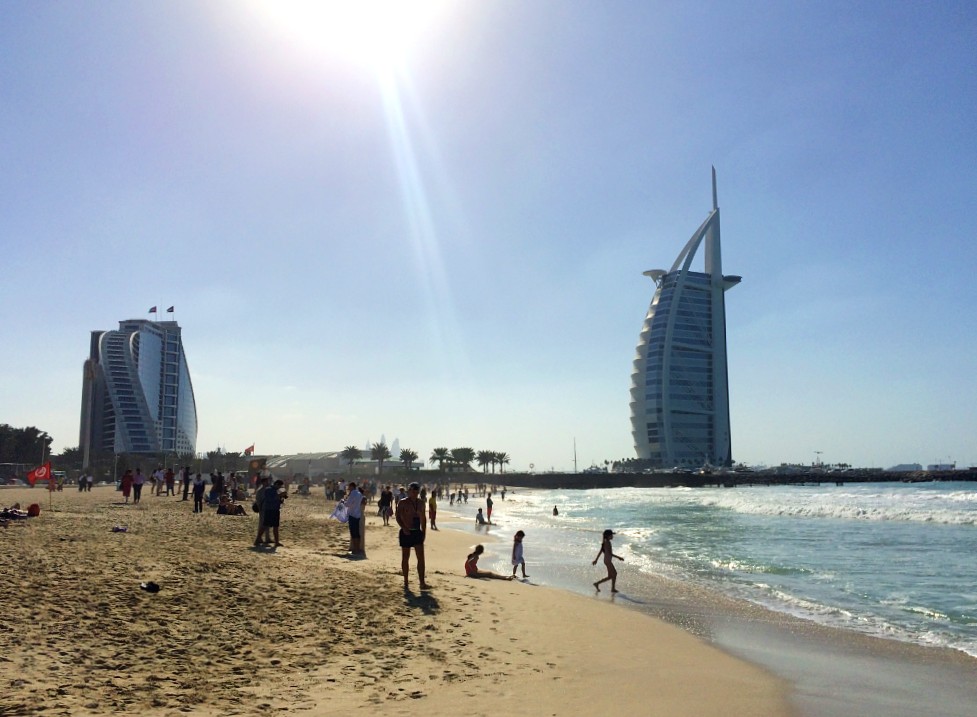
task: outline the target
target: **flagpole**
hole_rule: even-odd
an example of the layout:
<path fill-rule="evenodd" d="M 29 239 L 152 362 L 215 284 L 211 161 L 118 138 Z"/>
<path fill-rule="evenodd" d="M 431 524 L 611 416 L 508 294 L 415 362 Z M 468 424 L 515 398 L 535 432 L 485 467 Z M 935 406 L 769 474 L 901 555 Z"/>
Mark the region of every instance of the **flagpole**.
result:
<path fill-rule="evenodd" d="M 47 479 L 47 485 L 49 493 L 49 511 L 53 511 L 53 497 L 51 487 L 52 487 L 53 475 L 49 469 Z M 46 445 L 42 435 L 41 444 L 42 442 L 42 453 L 40 465 L 38 466 L 43 467 L 45 462 Z"/>

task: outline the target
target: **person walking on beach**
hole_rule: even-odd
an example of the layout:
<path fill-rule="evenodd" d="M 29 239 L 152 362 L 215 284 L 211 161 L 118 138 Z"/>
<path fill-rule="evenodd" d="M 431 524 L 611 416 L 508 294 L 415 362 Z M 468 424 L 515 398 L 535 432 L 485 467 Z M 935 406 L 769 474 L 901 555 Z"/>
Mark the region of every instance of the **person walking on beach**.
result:
<path fill-rule="evenodd" d="M 254 543 L 254 547 L 259 547 L 265 542 L 269 542 L 269 538 L 263 537 L 266 531 L 263 519 L 264 512 L 263 507 L 263 502 L 265 493 L 268 489 L 268 478 L 260 475 L 257 480 L 257 486 L 254 498 L 254 504 L 258 517 L 258 523 L 257 534 Z"/>
<path fill-rule="evenodd" d="M 438 530 L 436 523 L 437 506 L 436 491 L 432 491 L 428 501 L 428 508 L 430 524 L 432 530 Z"/>
<path fill-rule="evenodd" d="M 486 513 L 487 522 L 491 525 L 491 519 L 492 515 L 493 507 L 492 493 L 488 493 L 486 500 L 486 504 L 487 508 Z"/>
<path fill-rule="evenodd" d="M 194 504 L 193 513 L 203 513 L 203 507 L 205 488 L 205 483 L 200 473 L 197 473 L 193 481 L 192 491 Z"/>
<path fill-rule="evenodd" d="M 389 519 L 393 512 L 392 508 L 393 498 L 393 494 L 390 486 L 386 486 L 380 493 L 380 497 L 378 505 L 379 514 L 382 518 L 384 526 L 389 526 Z"/>
<path fill-rule="evenodd" d="M 396 510 L 396 521 L 400 527 L 399 536 L 399 543 L 402 549 L 402 570 L 405 590 L 409 588 L 409 564 L 411 547 L 415 550 L 420 590 L 427 590 L 431 587 L 425 583 L 425 569 L 424 542 L 426 535 L 426 522 L 423 503 L 419 499 L 420 485 L 414 482 L 409 485 L 407 496 L 398 502 Z"/>
<path fill-rule="evenodd" d="M 191 482 L 190 475 L 190 467 L 185 465 L 181 472 L 182 492 L 182 500 L 187 501 L 189 496 L 190 482 Z"/>
<path fill-rule="evenodd" d="M 603 555 L 603 559 L 608 573 L 606 577 L 592 584 L 599 593 L 600 591 L 599 585 L 609 580 L 611 581 L 611 593 L 617 593 L 616 586 L 616 582 L 617 572 L 612 562 L 613 558 L 623 561 L 623 557 L 613 554 L 611 542 L 613 538 L 614 534 L 612 530 L 608 529 L 603 532 L 603 541 L 600 549 L 592 564 L 596 565 L 598 559 Z"/>
<path fill-rule="evenodd" d="M 138 504 L 141 499 L 141 493 L 147 477 L 141 473 L 141 469 L 137 466 L 132 485 L 133 491 L 133 504 Z"/>
<path fill-rule="evenodd" d="M 121 479 L 120 487 L 126 504 L 128 504 L 133 485 L 133 475 L 131 469 L 127 469 Z"/>
<path fill-rule="evenodd" d="M 347 523 L 350 535 L 350 543 L 349 552 L 354 555 L 363 553 L 362 542 L 362 525 L 364 497 L 361 491 L 357 487 L 355 482 L 348 483 L 348 492 L 345 499 L 348 519 Z"/>
<path fill-rule="evenodd" d="M 516 576 L 501 575 L 491 571 L 487 571 L 479 570 L 477 566 L 478 559 L 484 551 L 483 545 L 479 544 L 474 547 L 473 552 L 466 557 L 465 568 L 466 577 L 481 578 L 487 578 L 505 580 L 511 580 Z"/>
<path fill-rule="evenodd" d="M 274 481 L 274 484 L 266 489 L 263 495 L 262 506 L 262 523 L 266 531 L 271 528 L 274 536 L 274 547 L 280 547 L 283 545 L 280 541 L 279 532 L 281 506 L 287 495 L 284 489 L 284 483 L 281 479 Z"/>
<path fill-rule="evenodd" d="M 94 481 L 94 477 L 93 472 L 89 471 L 86 476 L 86 491 L 91 492 L 93 487 Z"/>
<path fill-rule="evenodd" d="M 512 554 L 512 577 L 516 577 L 517 567 L 521 566 L 522 574 L 522 578 L 525 579 L 529 577 L 526 573 L 525 561 L 523 554 L 523 547 L 522 540 L 525 534 L 522 530 L 518 530 L 514 536 L 514 540 Z"/>
<path fill-rule="evenodd" d="M 172 468 L 167 468 L 164 477 L 166 492 L 166 496 L 175 496 L 175 475 Z"/>

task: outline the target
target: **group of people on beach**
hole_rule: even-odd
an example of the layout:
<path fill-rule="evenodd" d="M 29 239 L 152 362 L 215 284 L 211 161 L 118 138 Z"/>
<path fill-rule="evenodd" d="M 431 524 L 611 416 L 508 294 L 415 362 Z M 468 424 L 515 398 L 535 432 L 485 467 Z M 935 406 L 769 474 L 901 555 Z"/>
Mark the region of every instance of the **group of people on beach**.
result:
<path fill-rule="evenodd" d="M 398 542 L 402 551 L 401 570 L 405 589 L 409 589 L 410 562 L 411 550 L 415 555 L 420 590 L 431 589 L 426 581 L 424 545 L 427 531 L 427 518 L 430 518 L 432 529 L 437 530 L 435 526 L 438 488 L 433 489 L 427 501 L 428 512 L 425 516 L 425 490 L 418 482 L 411 482 L 405 490 L 402 486 L 396 495 L 389 485 L 381 490 L 377 512 L 387 526 L 392 513 L 398 527 Z M 521 569 L 522 579 L 528 579 L 523 543 L 525 532 L 519 529 L 514 535 L 511 559 L 512 575 L 503 575 L 478 568 L 478 560 L 484 552 L 484 545 L 476 545 L 466 558 L 464 569 L 467 577 L 513 580 Z M 350 553 L 362 552 L 362 511 L 367 501 L 352 482 L 349 491 L 343 501 L 351 538 Z M 604 530 L 601 546 L 592 564 L 602 558 L 608 575 L 594 583 L 595 590 L 600 593 L 600 585 L 610 580 L 612 593 L 617 593 L 616 584 L 617 572 L 613 562 L 614 558 L 623 561 L 623 557 L 614 554 L 612 548 L 613 530 Z M 486 498 L 488 516 L 490 520 L 493 505 L 490 491 Z M 476 524 L 482 524 L 486 522 L 479 507 L 476 516 Z M 558 510 L 554 505 L 553 514 L 558 517 Z"/>
<path fill-rule="evenodd" d="M 479 559 L 484 552 L 484 546 L 480 544 L 474 546 L 473 552 L 467 556 L 464 568 L 467 577 L 512 580 L 516 578 L 518 569 L 521 568 L 523 580 L 529 577 L 526 571 L 526 565 L 524 557 L 522 540 L 525 536 L 524 531 L 520 530 L 514 534 L 511 560 L 512 564 L 512 575 L 503 575 L 490 571 L 480 570 L 477 564 Z"/>
<path fill-rule="evenodd" d="M 435 531 L 438 500 L 446 490 L 441 484 L 432 486 L 430 492 L 415 481 L 395 492 L 391 485 L 382 486 L 372 482 L 357 486 L 356 482 L 332 481 L 326 491 L 338 496 L 350 534 L 350 554 L 358 556 L 365 554 L 363 530 L 364 514 L 367 506 L 379 492 L 377 514 L 388 527 L 392 516 L 398 528 L 398 542 L 402 550 L 401 570 L 405 589 L 409 589 L 410 555 L 414 552 L 420 590 L 430 589 L 426 581 L 424 546 L 428 525 Z M 255 488 L 252 510 L 259 515 L 254 547 L 282 546 L 279 532 L 282 506 L 289 494 L 284 482 L 265 475 L 254 476 Z M 247 499 L 247 480 L 233 472 L 226 480 L 221 472 L 210 474 L 211 491 L 207 502 L 217 507 L 217 514 L 246 515 L 245 508 L 236 501 Z M 148 477 L 138 468 L 126 470 L 119 484 L 125 501 L 139 504 L 144 485 L 149 481 L 156 495 L 176 496 L 174 471 L 159 468 Z M 464 569 L 467 577 L 513 580 L 521 569 L 523 580 L 528 578 L 523 546 L 525 531 L 519 530 L 514 534 L 511 558 L 512 574 L 504 575 L 478 568 L 478 560 L 484 552 L 484 545 L 476 545 L 466 559 Z M 612 551 L 613 530 L 604 530 L 601 546 L 592 564 L 602 559 L 608 575 L 594 583 L 595 590 L 600 593 L 600 584 L 611 581 L 611 593 L 616 593 L 617 572 L 613 560 L 624 560 Z M 207 482 L 199 472 L 192 476 L 187 465 L 179 473 L 184 501 L 193 496 L 194 513 L 203 512 Z M 492 525 L 493 486 L 478 484 L 475 495 L 485 495 L 486 511 L 478 508 L 475 519 L 477 526 Z M 471 494 L 466 486 L 449 493 L 450 502 L 466 503 Z M 553 516 L 560 513 L 554 505 Z M 504 500 L 506 488 L 501 493 Z"/>
<path fill-rule="evenodd" d="M 181 499 L 188 502 L 192 496 L 194 513 L 203 513 L 205 503 L 218 509 L 218 513 L 242 514 L 233 503 L 247 499 L 247 478 L 234 472 L 225 477 L 222 471 L 209 473 L 210 488 L 207 492 L 207 481 L 200 472 L 192 474 L 189 465 L 179 470 Z M 133 504 L 140 504 L 145 484 L 149 484 L 151 493 L 158 497 L 168 496 L 179 497 L 176 485 L 176 473 L 170 468 L 164 469 L 160 466 L 151 474 L 144 474 L 140 467 L 125 470 L 117 488 L 122 492 L 124 502 L 128 504 L 131 496 Z M 224 511 L 220 510 L 222 496 L 228 506 Z"/>
<path fill-rule="evenodd" d="M 492 571 L 480 570 L 478 566 L 478 560 L 484 552 L 484 546 L 480 544 L 475 546 L 472 553 L 467 556 L 464 567 L 466 576 L 470 577 L 511 580 L 517 576 L 517 568 L 521 568 L 523 580 L 528 578 L 524 556 L 522 539 L 526 536 L 524 531 L 520 530 L 515 533 L 513 540 L 512 559 L 512 575 L 502 575 Z M 607 576 L 593 583 L 596 591 L 600 593 L 600 585 L 607 581 L 611 581 L 611 593 L 617 593 L 616 585 L 617 571 L 613 564 L 613 559 L 624 560 L 624 558 L 613 553 L 611 542 L 614 536 L 614 532 L 608 528 L 603 534 L 603 539 L 599 552 L 591 564 L 596 565 L 598 560 L 602 557 L 607 571 Z"/>
<path fill-rule="evenodd" d="M 427 488 L 416 482 L 412 482 L 405 488 L 401 486 L 395 494 L 391 485 L 383 486 L 378 499 L 378 514 L 386 527 L 393 516 L 398 528 L 398 542 L 402 552 L 401 569 L 405 590 L 410 588 L 410 552 L 414 553 L 420 590 L 428 590 L 424 545 L 429 523 L 432 530 L 437 530 L 437 501 L 443 490 L 442 485 L 434 486 L 427 495 Z M 347 523 L 350 534 L 350 554 L 362 555 L 364 551 L 362 529 L 363 511 L 367 504 L 367 499 L 354 483 L 350 482 L 333 516 Z M 513 579 L 521 566 L 523 578 L 527 578 L 522 548 L 523 531 L 518 531 L 514 537 L 513 558 L 513 574 L 507 578 Z M 466 560 L 466 574 L 482 577 L 490 577 L 490 572 L 477 570 L 477 560 L 482 550 L 478 550 Z M 466 489 L 449 494 L 453 503 L 455 496 L 469 494 Z M 487 498 L 488 507 L 491 511 L 491 492 Z"/>

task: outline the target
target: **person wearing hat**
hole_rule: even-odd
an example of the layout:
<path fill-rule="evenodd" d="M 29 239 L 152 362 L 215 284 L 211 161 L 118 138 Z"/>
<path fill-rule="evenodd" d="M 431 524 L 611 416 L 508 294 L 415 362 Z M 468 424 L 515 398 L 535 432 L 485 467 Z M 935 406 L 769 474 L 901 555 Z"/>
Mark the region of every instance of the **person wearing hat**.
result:
<path fill-rule="evenodd" d="M 611 581 L 611 593 L 617 593 L 616 584 L 617 571 L 612 562 L 613 558 L 623 561 L 623 557 L 613 554 L 611 542 L 615 533 L 612 530 L 608 529 L 603 532 L 603 540 L 600 550 L 591 564 L 596 565 L 598 559 L 603 555 L 604 563 L 607 569 L 608 576 L 592 584 L 599 593 L 600 591 L 599 585 L 609 580 Z"/>
<path fill-rule="evenodd" d="M 396 521 L 400 527 L 399 536 L 399 543 L 402 549 L 402 569 L 405 590 L 409 588 L 409 563 L 411 547 L 415 550 L 419 580 L 419 589 L 424 590 L 430 589 L 425 580 L 424 542 L 426 535 L 426 519 L 423 502 L 419 499 L 420 485 L 415 482 L 409 485 L 406 497 L 398 502 L 396 510 Z"/>

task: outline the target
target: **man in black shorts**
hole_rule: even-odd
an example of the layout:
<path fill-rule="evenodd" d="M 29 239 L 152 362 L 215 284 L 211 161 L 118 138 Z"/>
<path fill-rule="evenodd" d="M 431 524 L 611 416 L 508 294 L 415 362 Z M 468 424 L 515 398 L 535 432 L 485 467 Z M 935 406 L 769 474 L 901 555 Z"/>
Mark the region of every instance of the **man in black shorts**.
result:
<path fill-rule="evenodd" d="M 421 590 L 431 589 L 425 582 L 424 542 L 426 535 L 426 519 L 423 502 L 419 498 L 420 486 L 416 482 L 410 484 L 406 497 L 399 501 L 396 508 L 396 520 L 400 527 L 399 536 L 399 542 L 402 549 L 402 571 L 404 579 L 404 587 L 408 590 L 409 561 L 411 548 L 414 548 L 417 559 L 417 568 Z"/>

